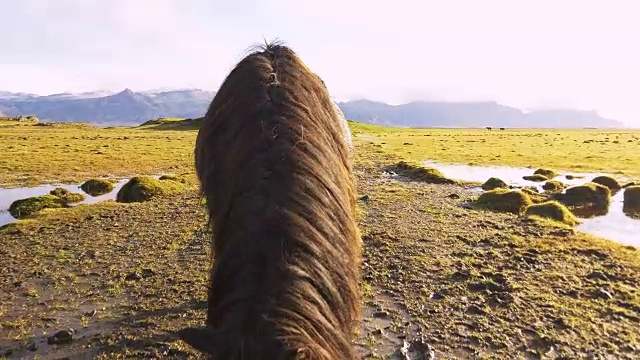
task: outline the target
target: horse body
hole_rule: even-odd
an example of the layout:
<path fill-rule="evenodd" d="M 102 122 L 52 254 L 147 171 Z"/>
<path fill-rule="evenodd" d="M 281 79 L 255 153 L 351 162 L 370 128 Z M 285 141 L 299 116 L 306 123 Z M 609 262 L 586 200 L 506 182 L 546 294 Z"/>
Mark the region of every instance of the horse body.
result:
<path fill-rule="evenodd" d="M 350 136 L 346 121 L 330 98 L 322 81 L 306 67 L 292 50 L 279 44 L 269 44 L 240 61 L 227 77 L 210 105 L 196 141 L 196 169 L 207 203 L 213 236 L 212 247 L 213 262 L 211 267 L 206 328 L 187 328 L 180 332 L 181 339 L 215 359 L 353 359 L 352 330 L 360 315 L 359 287 L 358 287 L 361 245 L 355 221 L 355 191 L 352 173 Z"/>

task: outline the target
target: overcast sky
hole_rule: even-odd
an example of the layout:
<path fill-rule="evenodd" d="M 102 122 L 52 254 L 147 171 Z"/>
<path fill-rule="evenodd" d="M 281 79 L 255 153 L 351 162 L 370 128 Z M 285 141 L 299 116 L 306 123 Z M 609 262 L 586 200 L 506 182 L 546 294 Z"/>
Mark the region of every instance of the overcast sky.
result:
<path fill-rule="evenodd" d="M 0 43 L 0 90 L 43 94 L 105 90 L 119 91 L 127 87 L 137 91 L 158 88 L 197 88 L 215 90 L 229 71 L 251 45 L 267 39 L 280 38 L 295 50 L 309 66 L 323 78 L 337 99 L 366 98 L 394 103 L 416 100 L 493 100 L 520 108 L 567 107 L 598 110 L 601 115 L 616 118 L 632 125 L 640 125 L 640 1 L 634 0 L 502 0 L 384 0 L 233 0 L 0 0 L 2 31 Z"/>

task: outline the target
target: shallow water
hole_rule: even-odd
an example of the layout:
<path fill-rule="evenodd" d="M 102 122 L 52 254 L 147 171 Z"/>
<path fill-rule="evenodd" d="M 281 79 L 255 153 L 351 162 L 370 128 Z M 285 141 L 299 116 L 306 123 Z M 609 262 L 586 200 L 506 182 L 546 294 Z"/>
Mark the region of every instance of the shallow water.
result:
<path fill-rule="evenodd" d="M 603 238 L 609 239 L 627 245 L 640 247 L 640 220 L 629 217 L 623 212 L 623 189 L 613 197 L 608 212 L 604 215 L 591 218 L 579 218 L 581 224 L 577 226 L 576 230 Z M 491 177 L 498 177 L 510 185 L 517 186 L 534 186 L 540 190 L 544 182 L 535 182 L 524 180 L 523 176 L 532 175 L 536 169 L 530 168 L 517 168 L 501 166 L 482 166 L 455 164 L 444 164 L 431 161 L 423 161 L 424 165 L 438 169 L 446 176 L 453 179 L 483 183 Z M 627 179 L 604 173 L 582 173 L 557 171 L 560 175 L 553 179 L 569 185 L 579 185 L 591 181 L 594 177 L 604 175 L 611 176 L 624 183 Z M 569 180 L 564 176 L 570 174 L 583 177 Z"/>
<path fill-rule="evenodd" d="M 31 197 L 49 194 L 50 191 L 56 188 L 63 188 L 75 193 L 80 193 L 86 196 L 84 201 L 68 205 L 75 206 L 82 204 L 91 204 L 109 200 L 115 200 L 117 193 L 123 185 L 127 183 L 130 179 L 122 179 L 114 184 L 114 190 L 106 194 L 98 196 L 92 196 L 85 193 L 80 187 L 81 184 L 71 184 L 43 185 L 34 187 L 16 188 L 0 188 L 0 226 L 17 221 L 7 210 L 14 201 Z"/>

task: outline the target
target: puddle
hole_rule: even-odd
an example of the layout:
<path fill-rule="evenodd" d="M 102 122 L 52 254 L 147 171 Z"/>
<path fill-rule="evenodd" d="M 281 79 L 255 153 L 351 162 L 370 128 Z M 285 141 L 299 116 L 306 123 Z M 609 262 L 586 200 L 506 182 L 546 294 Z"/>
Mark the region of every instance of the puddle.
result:
<path fill-rule="evenodd" d="M 577 226 L 575 230 L 628 245 L 640 247 L 640 220 L 629 217 L 623 212 L 623 197 L 624 189 L 612 197 L 612 201 L 606 214 L 590 218 L 579 217 L 582 224 Z M 519 186 L 534 186 L 542 192 L 541 188 L 544 182 L 538 183 L 524 180 L 522 176 L 533 175 L 534 168 L 517 168 L 501 166 L 482 166 L 455 164 L 444 164 L 431 161 L 423 161 L 423 165 L 439 169 L 446 176 L 453 179 L 483 183 L 491 177 L 498 177 L 510 185 Z M 604 173 L 590 173 L 562 172 L 558 171 L 559 175 L 553 179 L 571 186 L 584 184 L 597 176 L 606 175 L 613 177 L 624 183 L 629 180 L 618 176 Z M 565 176 L 569 174 L 582 177 L 569 180 Z"/>
<path fill-rule="evenodd" d="M 0 188 L 0 226 L 2 226 L 17 221 L 8 211 L 9 207 L 14 201 L 31 197 L 45 195 L 55 188 L 63 188 L 75 193 L 80 193 L 86 196 L 84 201 L 68 205 L 73 206 L 84 204 L 92 204 L 109 200 L 115 200 L 118 192 L 124 184 L 125 184 L 131 179 L 125 178 L 117 181 L 114 185 L 114 190 L 106 194 L 98 196 L 92 196 L 84 192 L 80 187 L 81 184 L 69 184 L 43 185 L 34 187 L 16 188 Z M 158 178 L 162 175 L 154 175 L 153 178 Z"/>

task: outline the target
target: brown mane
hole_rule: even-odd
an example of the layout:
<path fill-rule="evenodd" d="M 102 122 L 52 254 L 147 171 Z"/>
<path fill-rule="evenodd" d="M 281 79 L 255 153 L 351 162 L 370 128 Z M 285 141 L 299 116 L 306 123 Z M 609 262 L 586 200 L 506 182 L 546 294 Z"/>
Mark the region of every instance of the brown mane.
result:
<path fill-rule="evenodd" d="M 359 276 L 361 245 L 355 221 L 355 191 L 352 173 L 350 141 L 345 119 L 341 117 L 321 79 L 307 68 L 292 50 L 280 44 L 268 44 L 240 61 L 227 77 L 209 107 L 196 142 L 196 168 L 207 203 L 213 237 L 214 262 L 211 269 L 208 299 L 207 328 L 188 328 L 180 331 L 183 340 L 217 360 L 238 359 L 355 359 L 352 341 L 354 326 L 360 317 Z"/>

